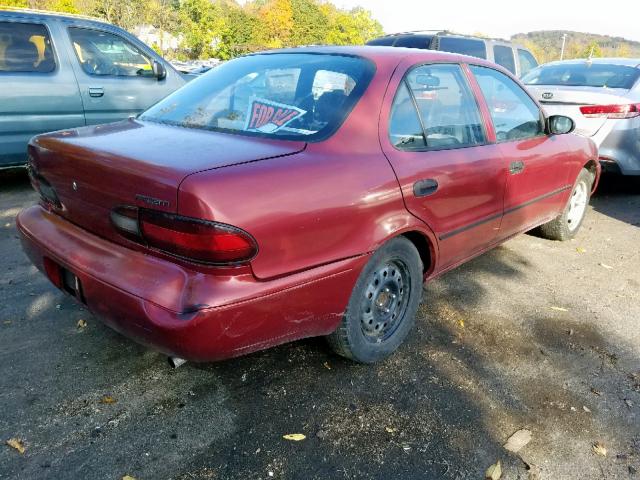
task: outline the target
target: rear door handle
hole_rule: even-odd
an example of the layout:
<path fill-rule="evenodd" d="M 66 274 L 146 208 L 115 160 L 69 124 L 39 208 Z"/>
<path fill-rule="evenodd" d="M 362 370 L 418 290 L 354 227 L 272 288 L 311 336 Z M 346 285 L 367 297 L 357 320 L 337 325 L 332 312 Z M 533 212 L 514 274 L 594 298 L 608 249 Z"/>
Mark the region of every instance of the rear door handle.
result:
<path fill-rule="evenodd" d="M 437 180 L 433 179 L 423 179 L 425 180 L 420 180 L 414 183 L 413 190 L 415 197 L 422 197 L 434 194 L 438 188 L 438 184 Z"/>
<path fill-rule="evenodd" d="M 89 87 L 89 95 L 92 97 L 101 97 L 104 95 L 104 91 L 102 87 Z"/>
<path fill-rule="evenodd" d="M 523 161 L 514 161 L 510 163 L 510 165 L 509 170 L 511 174 L 515 175 L 523 172 L 525 168 L 525 165 Z"/>

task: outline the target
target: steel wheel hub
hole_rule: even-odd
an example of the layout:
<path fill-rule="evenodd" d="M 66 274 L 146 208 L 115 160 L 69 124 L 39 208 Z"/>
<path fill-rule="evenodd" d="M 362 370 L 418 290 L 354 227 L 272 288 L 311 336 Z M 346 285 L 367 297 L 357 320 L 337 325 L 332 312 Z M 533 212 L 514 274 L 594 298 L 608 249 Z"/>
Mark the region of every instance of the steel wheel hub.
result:
<path fill-rule="evenodd" d="M 569 230 L 572 231 L 577 228 L 584 214 L 588 200 L 588 187 L 584 181 L 580 181 L 571 195 L 569 209 L 567 215 L 567 221 Z"/>
<path fill-rule="evenodd" d="M 408 304 L 410 284 L 409 271 L 405 264 L 397 259 L 386 263 L 372 273 L 364 293 L 361 305 L 362 314 L 361 319 L 362 329 L 367 339 L 374 342 L 381 342 L 393 334 L 403 317 Z"/>

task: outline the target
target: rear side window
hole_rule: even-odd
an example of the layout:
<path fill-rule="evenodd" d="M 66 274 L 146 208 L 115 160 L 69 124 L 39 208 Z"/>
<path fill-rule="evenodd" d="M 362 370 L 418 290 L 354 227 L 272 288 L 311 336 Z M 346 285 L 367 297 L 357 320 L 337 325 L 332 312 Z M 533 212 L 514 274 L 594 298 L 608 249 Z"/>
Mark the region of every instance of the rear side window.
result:
<path fill-rule="evenodd" d="M 543 65 L 529 72 L 522 80 L 525 84 L 536 85 L 582 86 L 630 89 L 640 77 L 640 69 L 632 66 L 594 63 L 585 61 L 580 63 L 563 63 Z"/>
<path fill-rule="evenodd" d="M 420 35 L 409 35 L 404 37 L 400 37 L 394 45 L 396 47 L 416 48 L 423 49 L 428 49 L 430 45 L 432 37 L 428 36 Z"/>
<path fill-rule="evenodd" d="M 544 134 L 544 130 L 540 115 L 540 110 L 536 104 L 519 85 L 506 75 L 490 68 L 475 66 L 470 67 L 478 82 L 489 108 L 498 141 L 507 141 L 531 138 Z"/>
<path fill-rule="evenodd" d="M 68 30 L 77 57 L 84 72 L 93 76 L 115 76 L 134 77 L 145 76 L 154 77 L 151 59 L 131 43 L 116 35 L 102 31 L 73 27 Z"/>
<path fill-rule="evenodd" d="M 47 29 L 44 25 L 37 24 L 6 22 L 0 22 L 0 72 L 48 73 L 54 71 L 56 66 L 50 39 Z"/>
<path fill-rule="evenodd" d="M 463 54 L 484 59 L 488 58 L 487 57 L 486 47 L 484 41 L 457 37 L 444 36 L 439 38 L 438 50 L 454 53 Z"/>
<path fill-rule="evenodd" d="M 529 51 L 522 49 L 518 49 L 518 55 L 520 66 L 520 76 L 523 76 L 533 69 L 538 66 L 538 64 L 535 58 Z"/>
<path fill-rule="evenodd" d="M 512 48 L 507 46 L 500 45 L 496 45 L 493 47 L 494 59 L 495 63 L 502 66 L 514 74 L 516 73 L 515 62 Z"/>
<path fill-rule="evenodd" d="M 392 143 L 399 149 L 440 149 L 457 148 L 482 144 L 486 142 L 480 114 L 475 98 L 469 88 L 459 65 L 426 65 L 415 68 L 408 73 L 395 99 L 390 120 L 389 132 Z"/>

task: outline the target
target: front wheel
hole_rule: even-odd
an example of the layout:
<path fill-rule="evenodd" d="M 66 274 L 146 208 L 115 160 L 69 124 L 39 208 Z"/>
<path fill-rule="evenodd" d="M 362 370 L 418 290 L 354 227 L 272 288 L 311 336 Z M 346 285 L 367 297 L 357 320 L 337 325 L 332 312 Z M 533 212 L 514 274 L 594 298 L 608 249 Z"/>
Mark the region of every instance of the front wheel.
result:
<path fill-rule="evenodd" d="M 553 240 L 565 241 L 574 237 L 577 233 L 584 219 L 590 198 L 593 178 L 590 172 L 586 169 L 582 169 L 579 174 L 574 185 L 571 195 L 561 215 L 547 223 L 540 226 L 540 232 L 543 237 Z"/>
<path fill-rule="evenodd" d="M 327 337 L 330 345 L 340 355 L 362 363 L 371 363 L 384 359 L 393 353 L 406 338 L 415 321 L 415 316 L 420 303 L 423 284 L 423 269 L 420 256 L 414 245 L 405 237 L 397 237 L 388 242 L 375 252 L 359 276 L 349 301 L 347 309 L 337 330 Z"/>

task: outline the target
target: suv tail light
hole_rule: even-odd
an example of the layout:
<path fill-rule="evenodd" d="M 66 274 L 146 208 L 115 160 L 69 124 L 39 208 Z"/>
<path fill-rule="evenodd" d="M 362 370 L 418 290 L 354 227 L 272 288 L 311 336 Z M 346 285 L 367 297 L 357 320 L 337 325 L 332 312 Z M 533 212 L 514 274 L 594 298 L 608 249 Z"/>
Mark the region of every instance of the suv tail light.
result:
<path fill-rule="evenodd" d="M 115 227 L 126 237 L 173 255 L 193 261 L 210 264 L 234 264 L 251 260 L 257 253 L 257 245 L 254 239 L 249 234 L 238 228 L 230 225 L 145 209 L 138 209 L 134 207 L 120 207 L 111 212 L 111 220 Z"/>
<path fill-rule="evenodd" d="M 617 105 L 589 105 L 580 107 L 580 110 L 583 115 L 588 118 L 598 118 L 603 117 L 611 119 L 626 119 L 640 116 L 640 104 L 621 104 Z"/>

